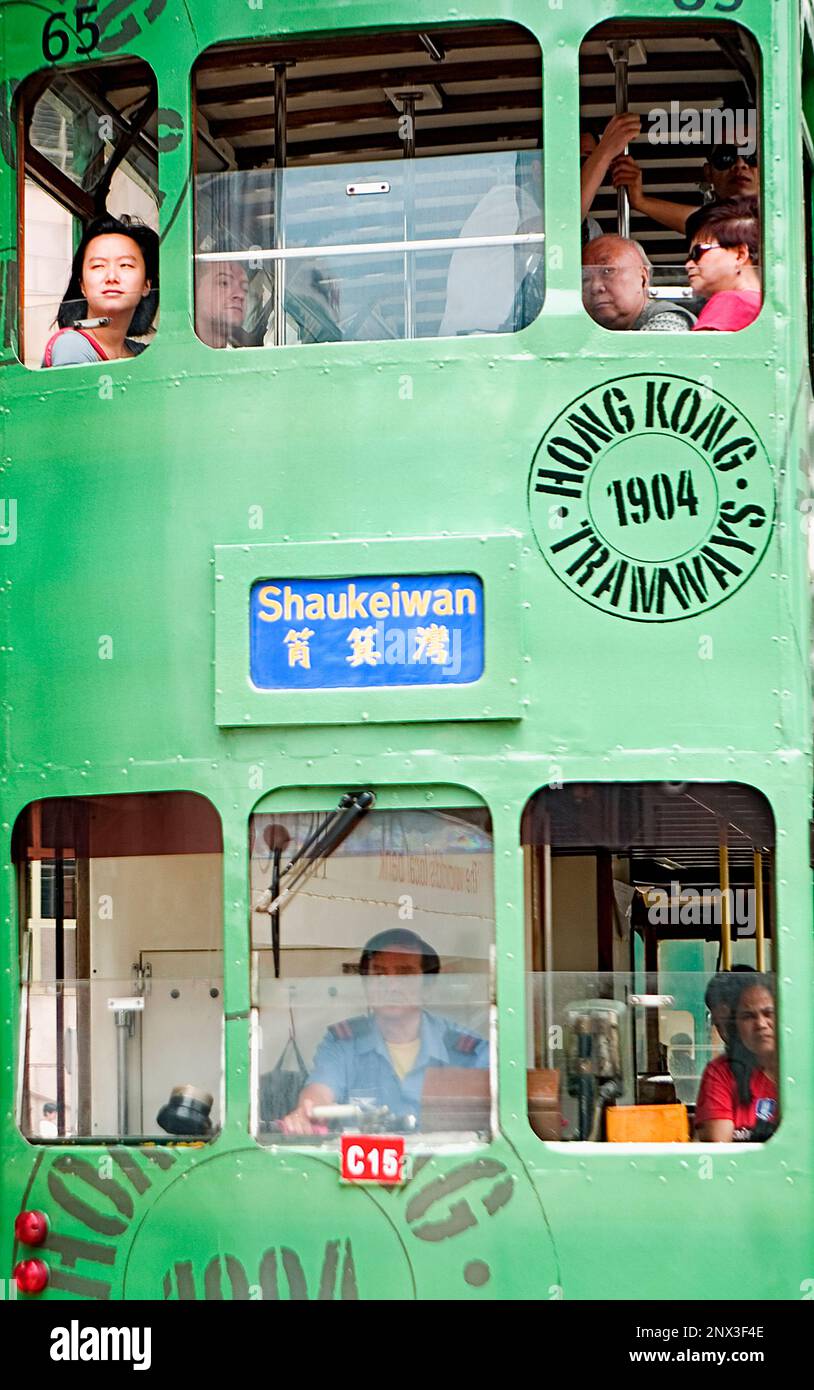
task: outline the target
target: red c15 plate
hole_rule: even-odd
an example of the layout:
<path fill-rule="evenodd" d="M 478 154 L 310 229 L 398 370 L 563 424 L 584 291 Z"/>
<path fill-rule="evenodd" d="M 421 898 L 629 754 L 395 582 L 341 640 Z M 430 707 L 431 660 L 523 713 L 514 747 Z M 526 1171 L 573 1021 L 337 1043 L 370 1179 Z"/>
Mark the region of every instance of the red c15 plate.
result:
<path fill-rule="evenodd" d="M 341 1139 L 341 1180 L 349 1182 L 393 1185 L 404 1181 L 407 1175 L 405 1171 L 404 1138 L 400 1136 L 343 1135 Z"/>

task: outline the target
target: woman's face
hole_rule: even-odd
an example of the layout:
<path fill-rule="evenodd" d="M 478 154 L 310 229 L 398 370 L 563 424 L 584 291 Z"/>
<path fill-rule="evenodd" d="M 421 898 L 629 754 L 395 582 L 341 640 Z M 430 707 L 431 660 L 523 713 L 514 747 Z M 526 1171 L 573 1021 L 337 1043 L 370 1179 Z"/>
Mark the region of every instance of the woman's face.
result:
<path fill-rule="evenodd" d="M 775 1038 L 775 1010 L 773 997 L 764 987 L 756 986 L 745 989 L 741 995 L 735 1013 L 735 1023 L 739 1037 L 744 1046 L 760 1061 L 767 1061 L 774 1057 L 776 1043 Z"/>
<path fill-rule="evenodd" d="M 702 231 L 693 241 L 691 250 L 696 252 L 698 259 L 688 258 L 685 264 L 689 282 L 694 294 L 703 299 L 708 299 L 712 294 L 737 288 L 740 270 L 751 264 L 747 246 L 723 247 L 719 245 L 713 233 L 706 234 Z"/>
<path fill-rule="evenodd" d="M 140 300 L 150 292 L 151 284 L 147 278 L 144 257 L 137 243 L 128 236 L 120 234 L 106 234 L 92 238 L 85 250 L 80 286 L 88 305 L 88 317 L 124 318 L 128 325 Z"/>

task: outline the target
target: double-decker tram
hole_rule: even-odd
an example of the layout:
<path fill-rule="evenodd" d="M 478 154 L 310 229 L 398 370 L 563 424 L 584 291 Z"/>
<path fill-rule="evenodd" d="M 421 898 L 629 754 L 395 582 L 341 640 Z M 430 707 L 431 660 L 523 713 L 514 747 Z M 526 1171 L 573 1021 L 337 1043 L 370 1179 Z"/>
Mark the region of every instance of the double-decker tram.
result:
<path fill-rule="evenodd" d="M 808 560 L 814 17 L 807 0 L 607 0 L 517 0 L 511 5 L 337 5 L 269 0 L 112 0 L 76 7 L 0 2 L 2 225 L 0 431 L 3 658 L 2 1250 L 22 1297 L 52 1300 L 799 1299 L 812 1297 L 814 1090 Z"/>

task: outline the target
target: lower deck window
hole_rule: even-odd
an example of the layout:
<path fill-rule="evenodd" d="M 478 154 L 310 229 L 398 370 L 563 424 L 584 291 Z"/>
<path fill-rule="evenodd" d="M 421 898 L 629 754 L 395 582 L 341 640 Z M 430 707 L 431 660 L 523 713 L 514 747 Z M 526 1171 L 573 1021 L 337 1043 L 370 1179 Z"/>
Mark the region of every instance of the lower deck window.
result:
<path fill-rule="evenodd" d="M 578 785 L 542 790 L 528 803 L 522 824 L 528 894 L 527 949 L 529 962 L 528 1111 L 531 1127 L 542 1139 L 619 1142 L 758 1141 L 768 1139 L 779 1124 L 777 1034 L 773 959 L 773 820 L 767 801 L 758 793 L 741 785 L 665 784 Z"/>
<path fill-rule="evenodd" d="M 490 953 L 494 935 L 491 837 L 488 813 L 479 807 L 373 809 L 372 793 L 345 794 L 334 811 L 260 811 L 252 820 L 253 985 L 255 1005 L 255 1131 L 263 1142 L 323 1142 L 347 1130 L 478 1139 L 490 1133 Z"/>
<path fill-rule="evenodd" d="M 20 968 L 22 989 L 19 1124 L 24 1135 L 33 1142 L 186 1137 L 205 1140 L 218 1130 L 222 1117 L 222 848 L 219 818 L 205 798 L 185 792 L 144 795 L 51 799 L 31 804 L 17 819 L 13 842 L 19 882 Z"/>

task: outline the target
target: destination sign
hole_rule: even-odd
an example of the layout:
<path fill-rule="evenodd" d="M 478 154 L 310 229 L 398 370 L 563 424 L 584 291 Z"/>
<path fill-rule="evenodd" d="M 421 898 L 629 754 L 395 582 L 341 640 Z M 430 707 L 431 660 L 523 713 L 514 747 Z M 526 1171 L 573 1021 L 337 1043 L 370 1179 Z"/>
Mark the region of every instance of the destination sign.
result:
<path fill-rule="evenodd" d="M 384 576 L 331 579 L 264 579 L 253 584 L 250 599 L 250 671 L 252 683 L 259 689 L 272 690 L 462 685 L 478 680 L 484 671 L 484 621 L 482 580 L 471 573 L 416 576 Z"/>

